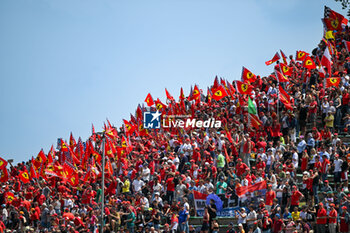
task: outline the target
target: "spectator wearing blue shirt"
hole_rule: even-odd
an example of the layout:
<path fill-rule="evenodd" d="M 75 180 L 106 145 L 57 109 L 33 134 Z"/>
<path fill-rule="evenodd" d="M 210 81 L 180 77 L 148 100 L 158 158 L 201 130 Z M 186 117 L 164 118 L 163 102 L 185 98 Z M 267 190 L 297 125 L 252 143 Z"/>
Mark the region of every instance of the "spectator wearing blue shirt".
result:
<path fill-rule="evenodd" d="M 299 155 L 303 154 L 302 153 L 306 148 L 307 144 L 305 140 L 304 141 L 304 136 L 302 135 L 300 135 L 300 142 L 298 143 L 297 148 Z"/>
<path fill-rule="evenodd" d="M 179 232 L 184 232 L 189 233 L 188 216 L 189 215 L 188 211 L 185 210 L 184 206 L 182 206 L 180 212 L 179 211 L 178 224 L 179 222 L 178 228 Z"/>

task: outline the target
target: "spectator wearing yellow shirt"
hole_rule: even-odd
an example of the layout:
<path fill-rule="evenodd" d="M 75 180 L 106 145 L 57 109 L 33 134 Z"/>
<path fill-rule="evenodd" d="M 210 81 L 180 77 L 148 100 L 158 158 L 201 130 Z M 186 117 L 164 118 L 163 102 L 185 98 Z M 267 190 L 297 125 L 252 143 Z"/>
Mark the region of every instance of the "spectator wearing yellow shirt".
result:
<path fill-rule="evenodd" d="M 298 207 L 295 207 L 293 212 L 291 214 L 293 221 L 296 221 L 300 219 L 300 211 L 298 211 Z"/>

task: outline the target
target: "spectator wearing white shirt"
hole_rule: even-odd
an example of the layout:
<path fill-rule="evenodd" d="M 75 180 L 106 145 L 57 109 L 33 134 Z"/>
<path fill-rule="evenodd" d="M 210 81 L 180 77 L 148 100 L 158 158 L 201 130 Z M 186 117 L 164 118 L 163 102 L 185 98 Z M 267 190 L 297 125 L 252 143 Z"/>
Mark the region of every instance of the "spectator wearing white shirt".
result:
<path fill-rule="evenodd" d="M 339 155 L 337 154 L 335 154 L 334 159 L 333 166 L 334 164 L 334 181 L 336 188 L 337 186 L 337 184 L 340 183 L 341 179 L 341 169 L 343 161 L 344 160 L 339 159 Z"/>

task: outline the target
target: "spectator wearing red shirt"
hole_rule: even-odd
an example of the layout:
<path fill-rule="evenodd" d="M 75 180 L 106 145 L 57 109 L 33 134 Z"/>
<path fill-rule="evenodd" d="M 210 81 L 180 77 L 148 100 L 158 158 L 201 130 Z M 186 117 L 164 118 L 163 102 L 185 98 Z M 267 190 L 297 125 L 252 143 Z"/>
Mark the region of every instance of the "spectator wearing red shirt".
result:
<path fill-rule="evenodd" d="M 284 228 L 285 225 L 283 221 L 280 216 L 280 214 L 276 214 L 274 218 L 272 229 L 272 232 L 275 233 L 281 233 L 283 228 Z"/>
<path fill-rule="evenodd" d="M 335 208 L 335 204 L 333 203 L 331 203 L 330 206 L 330 210 L 328 215 L 328 219 L 329 231 L 331 233 L 336 233 L 337 222 L 337 218 L 338 214 Z"/>
<path fill-rule="evenodd" d="M 294 208 L 297 207 L 299 208 L 300 199 L 305 196 L 298 190 L 297 186 L 293 186 L 293 189 L 291 197 L 291 201 L 290 212 L 294 211 Z"/>
<path fill-rule="evenodd" d="M 243 160 L 239 158 L 237 159 L 236 170 L 236 175 L 239 177 L 241 177 L 248 167 L 246 164 L 241 161 Z"/>
<path fill-rule="evenodd" d="M 325 233 L 326 231 L 327 218 L 328 218 L 326 209 L 324 208 L 323 203 L 319 203 L 319 208 L 317 212 L 316 227 L 318 233 Z"/>
<path fill-rule="evenodd" d="M 175 189 L 174 177 L 173 173 L 169 173 L 169 177 L 166 181 L 167 191 L 167 195 L 166 193 L 167 197 L 168 203 L 172 203 L 173 199 L 174 199 Z"/>
<path fill-rule="evenodd" d="M 270 184 L 269 183 L 268 188 L 266 192 L 265 199 L 265 205 L 266 203 L 265 208 L 270 212 L 271 210 L 271 206 L 273 205 L 273 201 L 276 197 L 276 195 L 275 191 L 272 190 L 272 185 Z"/>

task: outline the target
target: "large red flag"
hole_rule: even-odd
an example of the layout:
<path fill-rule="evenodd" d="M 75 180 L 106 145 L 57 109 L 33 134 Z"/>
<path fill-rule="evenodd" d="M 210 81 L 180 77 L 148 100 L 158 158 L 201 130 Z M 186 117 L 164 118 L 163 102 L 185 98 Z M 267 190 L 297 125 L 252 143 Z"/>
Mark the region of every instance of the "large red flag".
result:
<path fill-rule="evenodd" d="M 183 88 L 181 87 L 179 99 L 182 100 L 186 99 L 185 98 L 184 91 L 183 93 Z"/>
<path fill-rule="evenodd" d="M 70 138 L 69 145 L 72 150 L 74 150 L 74 148 L 75 148 L 77 144 L 76 145 L 76 140 L 74 138 L 72 134 L 72 133 L 71 131 Z"/>
<path fill-rule="evenodd" d="M 251 71 L 244 67 L 242 69 L 242 80 L 243 82 L 247 82 L 251 83 L 255 82 L 256 78 L 256 75 L 251 72 Z"/>
<path fill-rule="evenodd" d="M 9 177 L 8 176 L 8 172 L 6 167 L 2 168 L 4 169 L 0 169 L 1 174 L 0 175 L 0 182 L 7 182 Z"/>

